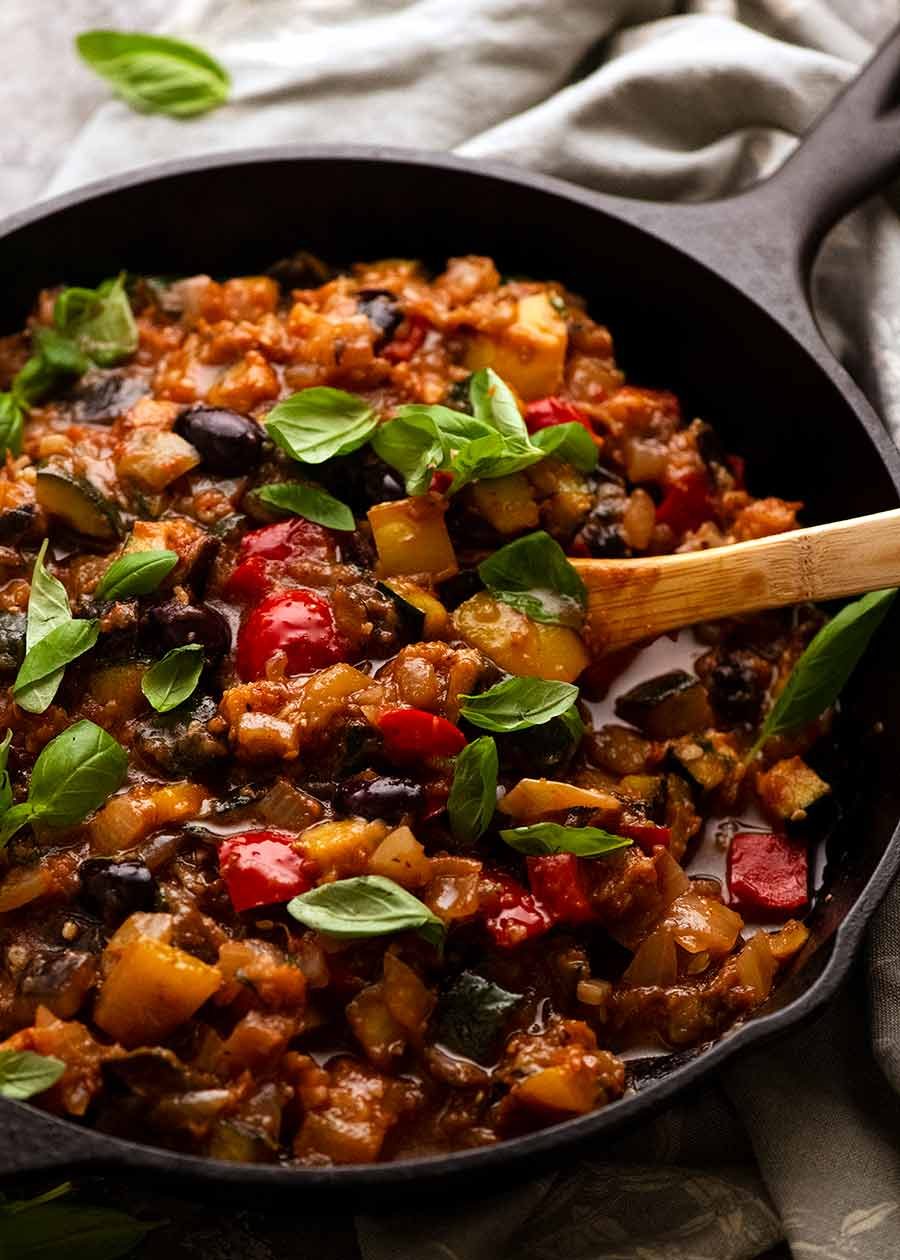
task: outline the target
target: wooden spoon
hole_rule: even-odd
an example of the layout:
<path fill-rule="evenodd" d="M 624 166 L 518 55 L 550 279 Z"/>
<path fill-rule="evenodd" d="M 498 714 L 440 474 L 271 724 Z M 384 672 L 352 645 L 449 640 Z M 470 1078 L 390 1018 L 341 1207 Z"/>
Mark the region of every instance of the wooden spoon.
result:
<path fill-rule="evenodd" d="M 900 509 L 804 529 L 746 542 L 680 554 L 629 560 L 576 559 L 572 561 L 588 589 L 588 623 L 596 648 L 605 653 L 691 624 L 798 603 L 836 598 L 900 585 Z"/>

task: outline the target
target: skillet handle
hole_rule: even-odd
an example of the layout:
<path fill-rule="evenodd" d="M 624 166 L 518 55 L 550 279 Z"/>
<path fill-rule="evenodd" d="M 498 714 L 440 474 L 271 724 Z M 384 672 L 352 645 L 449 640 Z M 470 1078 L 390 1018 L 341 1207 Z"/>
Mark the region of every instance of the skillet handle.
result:
<path fill-rule="evenodd" d="M 900 172 L 900 29 L 899 25 L 801 140 L 799 146 L 772 177 L 757 187 L 760 201 L 768 195 L 777 200 L 786 213 L 804 273 L 808 270 L 822 237 L 845 214 Z"/>

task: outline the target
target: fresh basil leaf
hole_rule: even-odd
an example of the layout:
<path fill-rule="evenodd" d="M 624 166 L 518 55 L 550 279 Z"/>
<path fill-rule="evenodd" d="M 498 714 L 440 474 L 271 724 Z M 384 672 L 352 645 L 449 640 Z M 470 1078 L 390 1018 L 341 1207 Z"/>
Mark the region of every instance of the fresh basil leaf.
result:
<path fill-rule="evenodd" d="M 498 771 L 498 755 L 495 741 L 490 736 L 483 736 L 466 745 L 456 758 L 453 779 L 447 806 L 452 832 L 458 840 L 471 842 L 477 840 L 489 826 L 495 812 Z"/>
<path fill-rule="evenodd" d="M 64 667 L 92 648 L 98 639 L 99 622 L 95 620 L 71 620 L 55 627 L 27 652 L 13 685 L 13 694 L 19 707 L 31 713 L 43 713 L 51 703 L 60 683 Z"/>
<path fill-rule="evenodd" d="M 437 1040 L 452 1052 L 483 1063 L 495 1052 L 511 1012 L 523 999 L 523 995 L 508 991 L 475 973 L 464 970 L 441 996 L 435 1020 Z"/>
<path fill-rule="evenodd" d="M 12 737 L 12 730 L 8 729 L 4 738 L 0 744 L 0 817 L 11 808 L 13 801 L 13 796 L 8 767 L 8 758 Z"/>
<path fill-rule="evenodd" d="M 201 644 L 189 644 L 172 649 L 144 673 L 141 682 L 141 690 L 154 709 L 162 713 L 168 712 L 182 703 L 195 691 L 204 666 L 204 650 Z"/>
<path fill-rule="evenodd" d="M 472 724 L 484 729 L 499 732 L 517 731 L 540 725 L 566 713 L 578 699 L 578 688 L 571 684 L 528 677 L 513 677 L 504 680 L 483 693 L 460 696 L 460 715 Z"/>
<path fill-rule="evenodd" d="M 109 601 L 149 594 L 154 591 L 178 563 L 179 558 L 176 552 L 168 550 L 145 550 L 124 553 L 110 564 L 94 593 L 97 599 Z"/>
<path fill-rule="evenodd" d="M 12 807 L 0 821 L 0 848 L 24 824 L 35 821 L 58 827 L 73 825 L 81 821 L 101 805 L 124 782 L 128 761 L 126 751 L 101 728 L 87 720 L 81 720 L 50 741 L 40 753 L 33 768 L 27 801 Z"/>
<path fill-rule="evenodd" d="M 547 427 L 533 434 L 529 440 L 546 455 L 551 455 L 570 464 L 579 471 L 590 472 L 598 465 L 598 448 L 583 425 L 576 422 L 570 422 Z"/>
<path fill-rule="evenodd" d="M 79 35 L 76 40 L 77 52 L 92 69 L 111 83 L 121 97 L 134 109 L 141 112 L 156 112 L 183 118 L 203 113 L 222 105 L 228 99 L 230 79 L 223 67 L 213 58 L 194 45 L 166 37 L 133 32 L 94 30 Z"/>
<path fill-rule="evenodd" d="M 897 594 L 896 588 L 870 593 L 842 608 L 815 636 L 795 664 L 787 682 L 768 714 L 752 751 L 751 756 L 771 737 L 813 721 L 836 701 L 875 633 L 885 618 Z"/>
<path fill-rule="evenodd" d="M 65 289 L 57 297 L 54 308 L 54 322 L 58 331 L 94 362 L 104 367 L 112 365 L 135 352 L 138 345 L 138 332 L 125 287 L 125 273 L 121 273 L 118 277 L 105 281 L 96 289 L 74 287 Z"/>
<path fill-rule="evenodd" d="M 44 562 L 49 540 L 44 539 L 36 558 L 31 580 L 31 586 L 27 610 L 26 633 L 26 653 L 30 651 L 54 629 L 72 620 L 67 593 L 63 584 L 46 570 Z"/>
<path fill-rule="evenodd" d="M 352 509 L 319 487 L 296 482 L 288 482 L 263 487 L 256 492 L 256 497 L 262 502 L 281 511 L 293 513 L 310 521 L 332 529 L 350 531 L 355 530 L 356 524 Z"/>
<path fill-rule="evenodd" d="M 2 392 L 0 396 L 0 458 L 4 459 L 8 451 L 15 456 L 21 454 L 23 437 L 24 415 L 23 408 L 12 392 Z"/>
<path fill-rule="evenodd" d="M 381 459 L 402 475 L 408 495 L 421 495 L 428 491 L 434 471 L 444 467 L 449 459 L 450 451 L 433 418 L 426 414 L 399 415 L 377 427 L 371 438 L 372 448 Z"/>
<path fill-rule="evenodd" d="M 90 365 L 89 360 L 74 343 L 54 329 L 39 327 L 32 332 L 32 354 L 12 381 L 12 393 L 15 400 L 23 407 L 28 408 L 39 401 L 53 390 L 66 378 L 82 375 Z"/>
<path fill-rule="evenodd" d="M 500 465 L 506 449 L 502 436 L 495 432 L 476 439 L 463 446 L 457 453 L 451 464 L 454 475 L 454 479 L 449 489 L 449 494 L 454 494 L 471 482 L 500 475 L 496 470 Z"/>
<path fill-rule="evenodd" d="M 475 417 L 489 424 L 508 439 L 528 441 L 527 429 L 513 393 L 496 372 L 488 367 L 474 373 L 470 380 L 470 399 Z"/>
<path fill-rule="evenodd" d="M 499 549 L 479 565 L 478 573 L 485 585 L 494 596 L 539 622 L 577 626 L 581 623 L 588 594 L 584 583 L 558 543 L 543 531 L 536 531 Z"/>
<path fill-rule="evenodd" d="M 631 839 L 610 833 L 601 828 L 589 827 L 566 827 L 549 821 L 516 828 L 501 830 L 500 835 L 509 846 L 522 854 L 543 856 L 567 853 L 587 858 L 601 856 L 629 846 L 633 843 Z"/>
<path fill-rule="evenodd" d="M 71 1191 L 71 1183 L 66 1184 L 30 1200 L 16 1200 L 0 1203 L 0 1256 L 24 1260 L 119 1260 L 133 1251 L 156 1225 L 145 1224 L 117 1209 L 91 1207 L 77 1203 L 59 1202 L 60 1198 Z"/>
<path fill-rule="evenodd" d="M 324 884 L 294 898 L 288 905 L 288 912 L 301 923 L 324 934 L 343 939 L 368 938 L 414 929 L 432 944 L 439 946 L 443 941 L 445 929 L 443 922 L 420 901 L 394 881 L 380 876 L 360 876 Z"/>
<path fill-rule="evenodd" d="M 303 390 L 275 405 L 266 418 L 266 430 L 274 442 L 294 459 L 307 464 L 318 464 L 336 456 L 350 453 L 366 443 L 378 425 L 375 412 L 364 399 L 331 387 L 314 387 Z"/>
<path fill-rule="evenodd" d="M 0 1096 L 17 1100 L 25 1100 L 49 1088 L 58 1080 L 65 1070 L 65 1064 L 57 1058 L 49 1057 L 28 1051 L 0 1050 Z"/>
<path fill-rule="evenodd" d="M 426 419 L 432 423 L 450 451 L 459 450 L 469 442 L 485 436 L 494 431 L 493 426 L 466 414 L 441 405 L 410 404 L 399 407 L 394 418 L 409 420 Z"/>

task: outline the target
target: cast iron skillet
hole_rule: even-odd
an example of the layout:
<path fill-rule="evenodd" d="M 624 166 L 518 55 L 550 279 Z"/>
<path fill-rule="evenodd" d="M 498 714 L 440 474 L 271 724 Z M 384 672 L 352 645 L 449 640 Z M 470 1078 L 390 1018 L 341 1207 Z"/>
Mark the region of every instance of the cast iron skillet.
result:
<path fill-rule="evenodd" d="M 10 332 L 20 326 L 37 290 L 46 283 L 92 283 L 123 268 L 163 274 L 254 271 L 302 246 L 332 260 L 401 255 L 435 259 L 467 252 L 492 254 L 507 272 L 558 278 L 588 298 L 594 316 L 611 324 L 630 379 L 677 390 L 689 415 L 701 414 L 722 428 L 730 448 L 746 454 L 753 489 L 805 500 L 807 521 L 823 521 L 895 507 L 900 499 L 900 460 L 877 418 L 821 338 L 808 304 L 809 269 L 824 233 L 842 214 L 900 169 L 900 109 L 894 108 L 900 62 L 899 29 L 775 176 L 736 198 L 692 206 L 641 203 L 587 192 L 553 179 L 442 155 L 374 148 L 260 150 L 174 163 L 110 179 L 13 217 L 0 238 L 4 322 Z M 384 1165 L 302 1170 L 230 1164 L 179 1155 L 98 1134 L 18 1102 L 0 1106 L 0 1175 L 43 1170 L 128 1170 L 260 1195 L 340 1190 L 368 1196 L 459 1175 L 491 1186 L 508 1170 L 556 1157 L 583 1139 L 600 1139 L 654 1110 L 741 1051 L 759 1044 L 818 1012 L 845 976 L 868 920 L 900 865 L 900 679 L 891 648 L 897 620 L 868 655 L 845 700 L 845 727 L 864 756 L 864 779 L 828 844 L 825 886 L 811 917 L 812 944 L 764 1011 L 708 1048 L 633 1064 L 633 1094 L 600 1111 L 488 1149 Z M 886 725 L 880 739 L 867 735 L 879 719 Z"/>

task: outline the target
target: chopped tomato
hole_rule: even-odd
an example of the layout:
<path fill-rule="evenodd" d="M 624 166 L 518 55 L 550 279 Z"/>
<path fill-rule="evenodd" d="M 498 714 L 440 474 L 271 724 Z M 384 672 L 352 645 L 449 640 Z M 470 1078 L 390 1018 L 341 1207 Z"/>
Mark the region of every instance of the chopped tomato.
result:
<path fill-rule="evenodd" d="M 431 491 L 442 495 L 449 487 L 453 480 L 453 474 L 445 471 L 435 471 L 432 476 L 432 479 L 429 487 Z"/>
<path fill-rule="evenodd" d="M 429 326 L 427 321 L 419 316 L 410 316 L 401 326 L 403 335 L 394 338 L 381 352 L 383 357 L 394 363 L 399 363 L 409 360 L 422 344 Z"/>
<path fill-rule="evenodd" d="M 495 872 L 490 875 L 490 893 L 486 899 L 488 912 L 484 924 L 496 945 L 506 948 L 515 947 L 546 932 L 553 925 L 551 916 L 538 899 L 511 876 Z"/>
<path fill-rule="evenodd" d="M 546 428 L 566 423 L 579 423 L 593 435 L 594 430 L 588 417 L 575 405 L 553 396 L 549 396 L 532 402 L 525 408 L 525 422 L 529 432 L 533 433 Z"/>
<path fill-rule="evenodd" d="M 283 560 L 299 557 L 325 561 L 334 558 L 335 549 L 331 534 L 326 528 L 300 517 L 295 517 L 265 526 L 246 534 L 241 541 L 239 555 L 241 561 L 257 556 L 272 560 Z"/>
<path fill-rule="evenodd" d="M 378 726 L 384 737 L 387 756 L 422 758 L 437 756 L 453 756 L 465 746 L 467 740 L 459 728 L 444 718 L 425 711 L 413 708 L 401 708 L 384 712 L 378 720 Z"/>
<path fill-rule="evenodd" d="M 236 566 L 225 584 L 225 593 L 228 597 L 255 604 L 271 591 L 274 584 L 270 566 L 262 555 L 253 555 Z"/>
<path fill-rule="evenodd" d="M 632 839 L 644 850 L 649 851 L 658 846 L 669 847 L 671 840 L 671 828 L 650 822 L 621 822 L 615 827 L 616 834 Z"/>
<path fill-rule="evenodd" d="M 260 906 L 285 902 L 313 887 L 318 869 L 315 863 L 292 848 L 295 836 L 275 831 L 262 830 L 232 835 L 223 842 L 219 851 L 220 871 L 235 910 L 242 911 Z"/>
<path fill-rule="evenodd" d="M 527 864 L 530 887 L 533 894 L 555 921 L 571 923 L 583 922 L 595 917 L 585 879 L 584 868 L 574 854 L 562 853 L 553 855 L 527 857 Z"/>
<path fill-rule="evenodd" d="M 670 483 L 662 500 L 656 510 L 656 523 L 669 525 L 677 534 L 695 529 L 712 515 L 708 481 L 706 473 L 702 471 L 693 471 Z"/>
<path fill-rule="evenodd" d="M 264 676 L 267 664 L 276 652 L 283 651 L 287 658 L 287 671 L 292 674 L 309 673 L 343 660 L 347 651 L 347 645 L 337 630 L 331 606 L 326 599 L 306 589 L 296 589 L 269 594 L 249 613 L 239 632 L 236 659 L 237 670 L 243 681 L 252 681 Z"/>
<path fill-rule="evenodd" d="M 801 910 L 808 902 L 808 858 L 806 842 L 779 833 L 744 832 L 734 835 L 729 849 L 727 879 L 732 904 L 742 909 L 778 913 Z"/>

